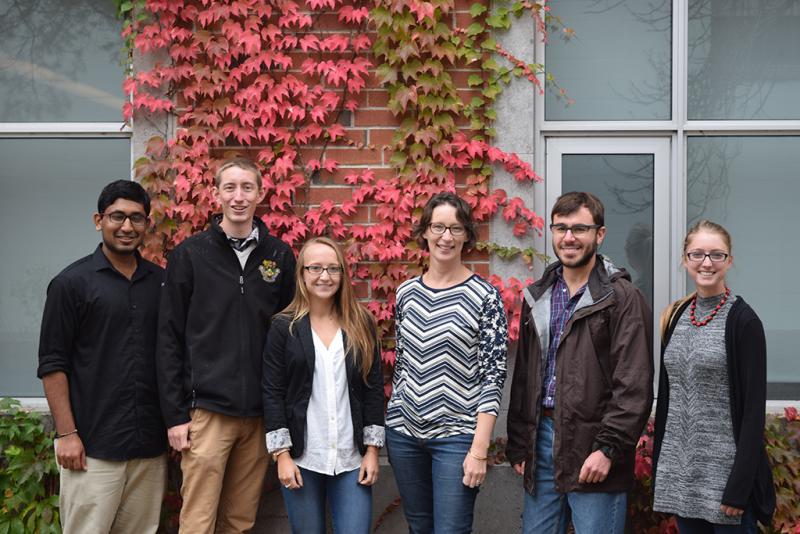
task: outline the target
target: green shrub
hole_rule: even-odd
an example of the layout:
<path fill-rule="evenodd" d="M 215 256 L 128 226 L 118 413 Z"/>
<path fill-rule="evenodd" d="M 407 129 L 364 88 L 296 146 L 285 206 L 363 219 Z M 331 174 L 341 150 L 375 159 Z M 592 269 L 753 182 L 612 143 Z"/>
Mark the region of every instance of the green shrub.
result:
<path fill-rule="evenodd" d="M 58 469 L 54 458 L 53 441 L 54 432 L 45 430 L 41 414 L 20 409 L 19 401 L 6 398 L 0 400 L 0 489 L 2 496 L 0 511 L 0 534 L 21 534 L 26 533 L 41 534 L 61 532 L 58 508 Z"/>
<path fill-rule="evenodd" d="M 800 420 L 796 407 L 785 408 L 783 416 L 768 416 L 765 431 L 766 444 L 767 452 L 771 462 L 776 492 L 776 508 L 771 533 L 794 534 L 800 534 Z"/>

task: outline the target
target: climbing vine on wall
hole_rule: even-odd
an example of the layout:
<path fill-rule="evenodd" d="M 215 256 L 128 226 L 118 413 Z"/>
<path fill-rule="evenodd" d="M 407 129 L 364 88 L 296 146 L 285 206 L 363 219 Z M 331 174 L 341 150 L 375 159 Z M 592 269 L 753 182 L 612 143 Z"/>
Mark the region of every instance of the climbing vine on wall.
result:
<path fill-rule="evenodd" d="M 472 6 L 470 24 L 458 25 L 452 0 L 226 0 L 138 0 L 119 4 L 127 16 L 124 33 L 133 55 L 152 65 L 132 72 L 124 86 L 131 99 L 124 107 L 125 119 L 143 122 L 154 115 L 168 114 L 174 122 L 174 134 L 151 138 L 144 156 L 135 163 L 135 173 L 151 194 L 155 230 L 146 241 L 147 256 L 163 261 L 164 254 L 187 236 L 202 229 L 217 207 L 212 194 L 213 174 L 222 159 L 234 153 L 249 155 L 261 165 L 266 192 L 264 221 L 273 233 L 295 247 L 312 235 L 328 234 L 345 243 L 354 280 L 368 282 L 372 294 L 367 304 L 387 334 L 392 328 L 395 287 L 403 280 L 422 271 L 426 255 L 410 240 L 411 228 L 428 198 L 438 191 L 456 189 L 472 204 L 477 221 L 487 222 L 497 215 L 509 223 L 520 238 L 542 229 L 543 220 L 520 200 L 490 185 L 494 166 L 503 167 L 519 181 L 539 180 L 528 164 L 492 145 L 493 102 L 511 76 L 525 76 L 538 85 L 538 67 L 518 61 L 489 36 L 492 29 L 508 27 L 512 16 L 530 11 L 542 30 L 547 7 L 526 1 L 492 9 L 479 2 Z M 370 146 L 350 133 L 348 118 L 362 106 L 364 88 L 375 83 L 389 91 L 388 108 L 400 123 L 389 146 Z M 344 172 L 332 154 L 331 147 L 390 151 L 390 175 L 367 167 Z M 512 337 L 517 335 L 521 280 L 492 277 L 511 315 Z M 309 202 L 312 184 L 338 179 L 353 188 L 350 199 Z M 530 261 L 536 252 L 485 242 L 479 248 L 508 257 L 520 254 Z M 370 224 L 352 222 L 351 217 L 365 205 L 374 210 L 375 217 Z M 468 70 L 470 92 L 460 91 L 451 73 Z M 391 336 L 386 336 L 384 359 L 389 366 L 395 361 Z"/>

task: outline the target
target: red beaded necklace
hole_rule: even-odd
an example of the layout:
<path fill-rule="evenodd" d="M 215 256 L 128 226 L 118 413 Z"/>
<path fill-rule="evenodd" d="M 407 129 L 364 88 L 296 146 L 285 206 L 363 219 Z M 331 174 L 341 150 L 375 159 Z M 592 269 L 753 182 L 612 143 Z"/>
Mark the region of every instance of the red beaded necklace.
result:
<path fill-rule="evenodd" d="M 692 300 L 690 308 L 690 318 L 691 322 L 694 326 L 701 327 L 707 324 L 715 317 L 718 312 L 726 303 L 730 293 L 730 289 L 726 285 L 724 294 L 717 306 L 714 309 L 705 319 L 699 322 L 696 319 L 695 313 L 697 300 L 697 293 Z"/>

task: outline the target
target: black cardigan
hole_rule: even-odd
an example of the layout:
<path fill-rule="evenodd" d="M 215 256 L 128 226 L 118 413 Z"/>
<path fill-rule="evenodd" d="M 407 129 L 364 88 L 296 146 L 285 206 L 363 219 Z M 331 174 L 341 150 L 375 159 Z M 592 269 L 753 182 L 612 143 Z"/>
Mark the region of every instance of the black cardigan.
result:
<path fill-rule="evenodd" d="M 303 454 L 305 442 L 306 415 L 311 394 L 315 362 L 315 353 L 309 315 L 306 315 L 292 325 L 292 332 L 289 331 L 289 318 L 278 314 L 273 320 L 263 352 L 263 365 L 262 388 L 265 426 L 267 432 L 288 428 L 292 442 L 290 454 L 294 459 Z M 366 384 L 349 351 L 345 357 L 351 414 L 354 433 L 354 443 L 362 455 L 367 451 L 363 441 L 363 427 L 373 425 L 384 426 L 383 377 L 378 339 Z M 346 350 L 347 340 L 343 333 L 343 341 Z"/>
<path fill-rule="evenodd" d="M 734 438 L 736 442 L 736 455 L 723 495 L 721 504 L 743 509 L 752 504 L 756 516 L 762 524 L 769 525 L 775 508 L 775 493 L 771 470 L 765 448 L 764 437 L 766 390 L 766 341 L 762 324 L 754 310 L 738 295 L 728 315 L 725 328 L 725 340 L 730 391 L 730 406 Z M 658 459 L 664 434 L 669 402 L 669 384 L 664 362 L 664 353 L 679 317 L 691 302 L 687 301 L 676 313 L 666 332 L 662 345 L 659 383 L 655 421 L 653 460 L 653 479 L 655 480 Z"/>

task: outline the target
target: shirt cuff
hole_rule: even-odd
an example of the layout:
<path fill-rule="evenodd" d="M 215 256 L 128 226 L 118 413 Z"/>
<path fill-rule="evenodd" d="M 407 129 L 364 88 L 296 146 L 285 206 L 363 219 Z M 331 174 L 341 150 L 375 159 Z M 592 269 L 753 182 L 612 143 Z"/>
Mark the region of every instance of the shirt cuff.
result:
<path fill-rule="evenodd" d="M 267 449 L 270 454 L 282 449 L 287 449 L 292 447 L 292 442 L 288 428 L 281 428 L 274 431 L 268 432 L 266 435 L 266 445 Z"/>
<path fill-rule="evenodd" d="M 375 425 L 369 425 L 364 427 L 363 432 L 363 440 L 365 446 L 374 446 L 380 448 L 384 446 L 385 438 L 385 430 L 383 426 Z"/>

